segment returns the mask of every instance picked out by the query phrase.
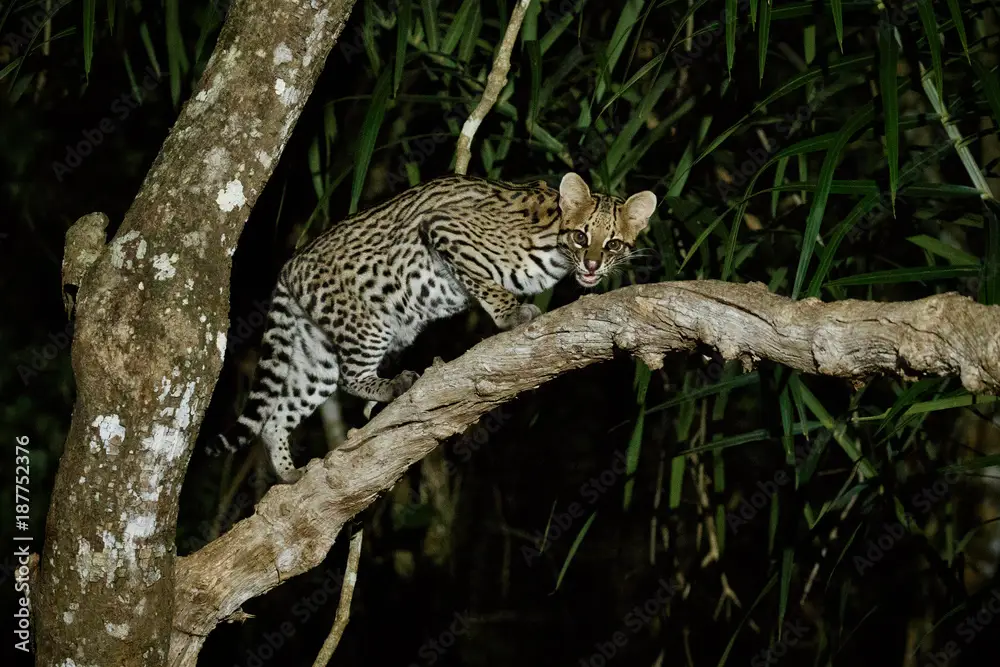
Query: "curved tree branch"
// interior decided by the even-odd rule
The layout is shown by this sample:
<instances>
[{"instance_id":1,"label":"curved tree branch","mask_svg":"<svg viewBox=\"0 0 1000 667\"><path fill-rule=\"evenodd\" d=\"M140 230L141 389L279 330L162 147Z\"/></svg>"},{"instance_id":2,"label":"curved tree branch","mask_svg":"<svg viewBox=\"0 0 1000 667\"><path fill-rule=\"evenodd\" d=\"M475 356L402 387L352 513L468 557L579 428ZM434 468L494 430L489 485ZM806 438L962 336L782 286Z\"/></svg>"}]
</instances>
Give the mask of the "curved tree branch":
<instances>
[{"instance_id":1,"label":"curved tree branch","mask_svg":"<svg viewBox=\"0 0 1000 667\"><path fill-rule=\"evenodd\" d=\"M103 249L103 225L94 234L75 227L68 241L75 243L79 235L99 241L85 259L71 246L66 280L81 280L72 358L78 395L49 510L37 608L38 665L138 665L154 667L167 663L174 594L174 542L179 493L194 440L220 371L226 346L231 258L249 213L274 168L331 49L353 6L353 0L237 0L231 9L195 94L185 105L112 242Z\"/></svg>"},{"instance_id":2,"label":"curved tree branch","mask_svg":"<svg viewBox=\"0 0 1000 667\"><path fill-rule=\"evenodd\" d=\"M859 380L879 374L959 376L969 392L1000 393L1000 306L984 306L952 293L904 303L795 301L769 293L764 285L697 281L636 286L581 299L517 329L495 335L452 362L431 367L413 387L347 440L346 447L310 464L299 483L273 487L257 506L256 513L198 552L178 560L175 629L171 649L173 666L191 665L205 635L246 601L321 563L344 523L392 486L410 465L499 405L566 372L611 358L616 347L629 351L657 369L665 353L693 351L700 343L714 347L727 359L739 359L748 367L765 358L804 372Z\"/></svg>"}]
</instances>

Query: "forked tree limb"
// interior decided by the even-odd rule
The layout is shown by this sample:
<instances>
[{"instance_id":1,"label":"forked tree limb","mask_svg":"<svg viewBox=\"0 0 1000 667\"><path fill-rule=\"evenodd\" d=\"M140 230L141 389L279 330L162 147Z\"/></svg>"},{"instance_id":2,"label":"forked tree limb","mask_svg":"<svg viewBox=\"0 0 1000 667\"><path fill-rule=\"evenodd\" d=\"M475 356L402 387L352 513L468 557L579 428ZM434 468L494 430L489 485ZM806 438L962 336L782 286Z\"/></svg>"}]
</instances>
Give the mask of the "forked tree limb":
<instances>
[{"instance_id":1,"label":"forked tree limb","mask_svg":"<svg viewBox=\"0 0 1000 667\"><path fill-rule=\"evenodd\" d=\"M260 502L254 514L199 551L177 561L176 609L171 650L173 666L192 665L205 635L247 601L320 564L345 523L393 485L407 468L448 438L463 431L490 410L563 374L611 358L616 347L629 351L657 369L668 352L691 352L702 344L716 348L726 359L740 359L747 367L765 359L805 372L859 380L880 374L958 376L971 393L1000 393L1000 306L984 306L955 294L938 295L914 302L884 303L847 300L827 304L815 299L796 301L769 293L763 285L700 281L643 285L585 297L517 329L490 337L453 362L430 367L413 387L350 437L343 448L310 463L300 482L273 487Z\"/></svg>"}]
</instances>

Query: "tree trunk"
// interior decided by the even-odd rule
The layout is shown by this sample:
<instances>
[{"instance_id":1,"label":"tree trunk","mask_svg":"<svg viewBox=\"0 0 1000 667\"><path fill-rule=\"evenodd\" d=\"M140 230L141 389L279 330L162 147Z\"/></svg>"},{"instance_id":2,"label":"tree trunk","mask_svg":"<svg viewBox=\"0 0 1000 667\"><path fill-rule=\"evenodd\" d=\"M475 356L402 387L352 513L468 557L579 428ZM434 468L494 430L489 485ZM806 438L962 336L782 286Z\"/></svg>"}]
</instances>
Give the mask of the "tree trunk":
<instances>
[{"instance_id":1,"label":"tree trunk","mask_svg":"<svg viewBox=\"0 0 1000 667\"><path fill-rule=\"evenodd\" d=\"M306 100L352 8L354 0L304 0L275 3L270 0L236 0L195 95L186 104L116 235L85 275L80 290L72 355L78 398L52 496L35 610L39 667L165 665L174 609L174 543L179 494L192 447L219 373L226 349L231 259L248 214L270 176Z\"/></svg>"}]
</instances>

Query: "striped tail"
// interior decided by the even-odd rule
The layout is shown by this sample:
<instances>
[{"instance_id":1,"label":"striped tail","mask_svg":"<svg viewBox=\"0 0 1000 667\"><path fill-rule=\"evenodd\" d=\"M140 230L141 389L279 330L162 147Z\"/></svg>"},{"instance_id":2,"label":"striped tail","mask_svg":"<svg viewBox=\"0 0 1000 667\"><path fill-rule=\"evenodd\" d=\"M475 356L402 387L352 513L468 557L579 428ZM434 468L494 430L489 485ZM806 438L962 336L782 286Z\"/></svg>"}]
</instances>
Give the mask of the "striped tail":
<instances>
[{"instance_id":1,"label":"striped tail","mask_svg":"<svg viewBox=\"0 0 1000 667\"><path fill-rule=\"evenodd\" d=\"M250 444L261 435L264 428L278 406L286 389L289 370L291 334L294 329L294 318L288 311L289 302L292 298L280 277L267 316L267 327L263 336L261 353L255 370L248 398L236 422L225 432L220 434L207 447L208 453L213 456L236 452Z\"/></svg>"},{"instance_id":2,"label":"striped tail","mask_svg":"<svg viewBox=\"0 0 1000 667\"><path fill-rule=\"evenodd\" d=\"M237 421L233 438L220 437L216 451L235 451L259 437L264 441L273 467L279 478L286 483L294 482L301 474L294 465L288 443L290 432L335 392L338 378L337 357L328 337L313 321L295 298L284 279L280 277L268 316L268 327L264 334L262 350L246 405Z\"/></svg>"}]
</instances>

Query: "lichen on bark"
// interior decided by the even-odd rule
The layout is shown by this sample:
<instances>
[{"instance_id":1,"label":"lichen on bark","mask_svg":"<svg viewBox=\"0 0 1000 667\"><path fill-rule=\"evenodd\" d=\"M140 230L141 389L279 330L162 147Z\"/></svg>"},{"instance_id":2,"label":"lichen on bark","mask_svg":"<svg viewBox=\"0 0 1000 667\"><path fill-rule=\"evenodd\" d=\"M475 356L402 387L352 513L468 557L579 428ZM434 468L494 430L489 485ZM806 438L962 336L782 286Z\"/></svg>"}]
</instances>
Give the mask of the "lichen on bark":
<instances>
[{"instance_id":1,"label":"lichen on bark","mask_svg":"<svg viewBox=\"0 0 1000 667\"><path fill-rule=\"evenodd\" d=\"M72 354L78 397L50 505L36 608L38 665L137 665L155 667L166 663L173 616L173 558L178 496L191 450L221 367L227 330L231 258L247 218L277 161L328 54L349 15L354 0L305 0L277 3L264 0L236 0L198 87L183 109L115 236L83 274L76 305L77 319ZM282 96L275 93L274 80L286 82Z\"/></svg>"}]
</instances>

